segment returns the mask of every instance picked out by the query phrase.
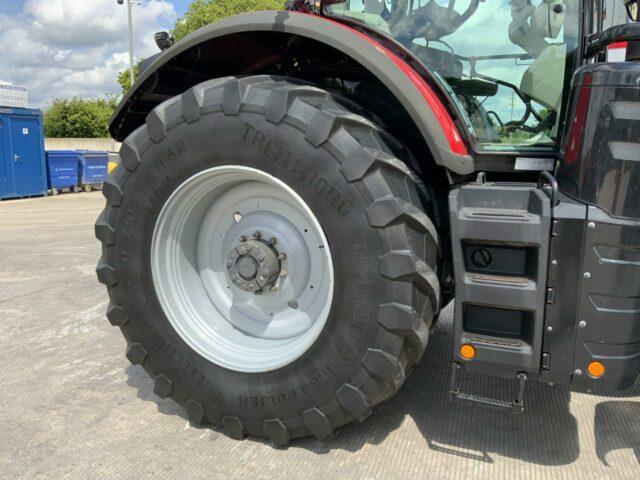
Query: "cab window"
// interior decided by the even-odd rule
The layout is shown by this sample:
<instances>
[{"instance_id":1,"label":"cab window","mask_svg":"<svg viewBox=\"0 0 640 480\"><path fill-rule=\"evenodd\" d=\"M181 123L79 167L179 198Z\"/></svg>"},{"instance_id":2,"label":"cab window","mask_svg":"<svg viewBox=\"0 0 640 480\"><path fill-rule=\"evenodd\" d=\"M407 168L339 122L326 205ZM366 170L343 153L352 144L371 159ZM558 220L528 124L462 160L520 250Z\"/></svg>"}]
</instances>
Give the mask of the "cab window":
<instances>
[{"instance_id":1,"label":"cab window","mask_svg":"<svg viewBox=\"0 0 640 480\"><path fill-rule=\"evenodd\" d=\"M337 16L346 16L371 25L384 31L407 48L446 85L467 116L467 123L480 148L509 150L556 146L560 136L560 116L566 87L573 69L578 36L578 0L351 0L326 7L326 14Z\"/></svg>"}]
</instances>

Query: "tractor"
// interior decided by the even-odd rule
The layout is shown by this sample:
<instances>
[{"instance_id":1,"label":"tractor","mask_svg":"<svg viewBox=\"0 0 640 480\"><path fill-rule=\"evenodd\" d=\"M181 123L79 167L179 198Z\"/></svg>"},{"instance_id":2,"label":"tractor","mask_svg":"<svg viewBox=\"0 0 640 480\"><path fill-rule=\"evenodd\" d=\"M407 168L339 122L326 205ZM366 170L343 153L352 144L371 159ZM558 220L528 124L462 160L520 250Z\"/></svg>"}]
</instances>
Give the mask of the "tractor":
<instances>
[{"instance_id":1,"label":"tractor","mask_svg":"<svg viewBox=\"0 0 640 480\"><path fill-rule=\"evenodd\" d=\"M161 52L147 61L110 121L110 134L121 143L121 161L103 187L106 205L94 228L103 248L96 275L109 291L108 320L125 335L127 360L144 368L154 381L154 393L184 406L192 423L216 426L232 438L267 437L278 447L310 434L321 440L346 423L364 420L377 404L393 397L424 353L442 310L453 302L453 346L450 399L517 413L524 411L527 381L564 385L598 393L630 388L640 375L640 29L637 0L294 0L281 10L241 14L206 26L177 42L166 32L155 35ZM497 376L512 384L513 396L479 395L469 390L465 376Z\"/></svg>"}]
</instances>

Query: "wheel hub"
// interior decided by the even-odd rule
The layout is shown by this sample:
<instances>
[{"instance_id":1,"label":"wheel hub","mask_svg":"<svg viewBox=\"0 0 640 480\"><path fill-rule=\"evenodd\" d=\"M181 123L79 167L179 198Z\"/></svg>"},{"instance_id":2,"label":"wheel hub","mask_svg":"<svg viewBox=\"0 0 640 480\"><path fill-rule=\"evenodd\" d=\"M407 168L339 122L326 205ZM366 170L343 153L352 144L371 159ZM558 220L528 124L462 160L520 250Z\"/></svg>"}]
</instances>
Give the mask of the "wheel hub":
<instances>
[{"instance_id":1,"label":"wheel hub","mask_svg":"<svg viewBox=\"0 0 640 480\"><path fill-rule=\"evenodd\" d=\"M252 240L248 240L241 239L240 243L231 250L228 255L226 264L226 268L233 284L244 291L258 294L265 290L274 286L280 274L281 268L279 257L280 255L274 247L259 239Z\"/></svg>"}]
</instances>

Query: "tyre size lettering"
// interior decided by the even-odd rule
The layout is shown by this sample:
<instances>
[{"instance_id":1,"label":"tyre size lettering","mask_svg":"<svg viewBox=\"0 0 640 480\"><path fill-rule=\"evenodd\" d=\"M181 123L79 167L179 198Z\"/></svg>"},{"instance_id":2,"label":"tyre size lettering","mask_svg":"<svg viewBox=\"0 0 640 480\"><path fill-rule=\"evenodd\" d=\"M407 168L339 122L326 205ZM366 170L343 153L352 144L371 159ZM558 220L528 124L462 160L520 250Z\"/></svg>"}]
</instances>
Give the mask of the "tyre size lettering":
<instances>
[{"instance_id":1,"label":"tyre size lettering","mask_svg":"<svg viewBox=\"0 0 640 480\"><path fill-rule=\"evenodd\" d=\"M351 320L346 332L338 338L337 349L339 358L346 364L353 363L364 339L366 327L369 323L373 313L373 273L372 269L375 264L365 239L360 232L351 236L351 255L353 259L352 266L355 277L352 286L354 293Z\"/></svg>"},{"instance_id":2,"label":"tyre size lettering","mask_svg":"<svg viewBox=\"0 0 640 480\"><path fill-rule=\"evenodd\" d=\"M368 320L371 314L371 304L360 301L356 301L353 306L352 321L349 325L345 334L341 337L338 349L338 355L347 365L353 361L361 343L364 337L365 327Z\"/></svg>"},{"instance_id":3,"label":"tyre size lettering","mask_svg":"<svg viewBox=\"0 0 640 480\"><path fill-rule=\"evenodd\" d=\"M128 209L125 214L124 221L123 220L124 227L122 233L123 240L121 243L120 253L122 258L122 262L125 263L129 262L131 255L128 246L128 241L132 236L131 232L131 228L135 225L136 217L136 212L132 209Z\"/></svg>"},{"instance_id":4,"label":"tyre size lettering","mask_svg":"<svg viewBox=\"0 0 640 480\"><path fill-rule=\"evenodd\" d=\"M181 140L176 143L167 149L166 158L170 161L175 161L187 151L187 147L185 143ZM164 167L165 165L163 161L159 157L156 167Z\"/></svg>"},{"instance_id":5,"label":"tyre size lettering","mask_svg":"<svg viewBox=\"0 0 640 480\"><path fill-rule=\"evenodd\" d=\"M285 172L286 177L297 180L319 196L341 215L347 215L353 206L353 202L344 196L338 188L332 185L313 168L299 158L295 157L288 148L247 122L245 122L245 130L243 136L245 142L265 156L267 160Z\"/></svg>"},{"instance_id":6,"label":"tyre size lettering","mask_svg":"<svg viewBox=\"0 0 640 480\"><path fill-rule=\"evenodd\" d=\"M202 394L202 398L215 407L220 409L220 392L202 373L198 368L191 363L185 360L184 363L184 369L181 370L180 377L185 380ZM162 351L165 358L170 358L174 359L180 357L180 352L169 342L164 337L158 337L157 346Z\"/></svg>"},{"instance_id":7,"label":"tyre size lettering","mask_svg":"<svg viewBox=\"0 0 640 480\"><path fill-rule=\"evenodd\" d=\"M330 378L334 371L329 365L322 368L314 370L308 377L307 381L302 383L297 387L286 391L271 395L258 396L238 395L238 401L239 405L253 407L263 407L283 405L292 400L296 400L302 395L306 395L310 386L317 386L325 382Z\"/></svg>"},{"instance_id":8,"label":"tyre size lettering","mask_svg":"<svg viewBox=\"0 0 640 480\"><path fill-rule=\"evenodd\" d=\"M239 395L239 405L244 406L259 407L272 406L277 406L286 403L287 399L287 394L281 392L281 394L266 396L249 396ZM288 391L288 395L292 395L296 398L295 390Z\"/></svg>"}]
</instances>

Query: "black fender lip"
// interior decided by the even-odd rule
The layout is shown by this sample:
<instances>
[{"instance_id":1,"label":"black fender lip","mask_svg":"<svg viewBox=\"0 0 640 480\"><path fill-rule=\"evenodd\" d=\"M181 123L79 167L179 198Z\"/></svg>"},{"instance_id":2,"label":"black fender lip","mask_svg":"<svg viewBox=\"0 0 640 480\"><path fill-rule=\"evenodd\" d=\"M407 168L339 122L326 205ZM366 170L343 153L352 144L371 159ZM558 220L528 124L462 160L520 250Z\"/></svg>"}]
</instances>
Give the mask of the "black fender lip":
<instances>
[{"instance_id":1,"label":"black fender lip","mask_svg":"<svg viewBox=\"0 0 640 480\"><path fill-rule=\"evenodd\" d=\"M340 24L317 16L287 11L260 11L241 14L227 18L206 26L189 35L161 54L144 70L138 79L119 104L109 123L109 130L114 139L121 141L136 128L122 129L123 120L129 109L133 107L140 91L147 81L164 66L183 53L204 42L232 34L246 32L281 32L307 37L324 43L343 52L368 69L382 81L399 100L419 128L437 163L458 174L464 175L473 173L475 169L474 160L470 154L462 155L453 151L436 116L426 103L424 98L412 82L383 51ZM237 72L228 72L232 75Z\"/></svg>"}]
</instances>

